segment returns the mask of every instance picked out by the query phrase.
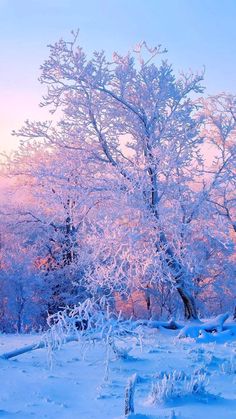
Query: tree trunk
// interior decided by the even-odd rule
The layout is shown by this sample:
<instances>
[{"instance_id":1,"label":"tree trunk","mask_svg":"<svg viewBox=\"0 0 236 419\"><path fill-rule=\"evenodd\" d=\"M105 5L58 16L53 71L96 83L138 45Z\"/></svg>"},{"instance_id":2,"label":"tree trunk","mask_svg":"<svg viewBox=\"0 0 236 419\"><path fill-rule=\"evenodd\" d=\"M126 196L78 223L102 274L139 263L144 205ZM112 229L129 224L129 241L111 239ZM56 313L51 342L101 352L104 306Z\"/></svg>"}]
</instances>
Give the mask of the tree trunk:
<instances>
[{"instance_id":1,"label":"tree trunk","mask_svg":"<svg viewBox=\"0 0 236 419\"><path fill-rule=\"evenodd\" d=\"M184 305L184 315L185 319L197 320L198 318L197 310L194 297L187 291L184 285L184 278L188 277L188 272L186 272L181 263L178 259L169 245L166 237L163 231L160 234L160 241L156 243L157 251L161 250L164 254L163 258L165 261L167 266L170 270L175 280L176 288L181 298Z\"/></svg>"},{"instance_id":2,"label":"tree trunk","mask_svg":"<svg viewBox=\"0 0 236 419\"><path fill-rule=\"evenodd\" d=\"M197 311L195 303L194 297L188 293L185 289L184 285L186 277L190 275L183 267L181 261L176 255L174 251L169 244L165 233L162 229L159 233L159 237L156 243L156 247L157 253L161 252L163 255L162 257L165 262L166 266L171 272L175 281L176 288L181 298L184 305L185 319L198 319ZM147 143L147 147L148 151L144 154L149 159L150 165L148 169L148 173L150 177L151 183L151 198L150 207L152 213L159 224L159 214L157 209L159 201L158 193L157 176L155 172L152 167L153 158ZM155 225L155 229L157 228Z\"/></svg>"},{"instance_id":3,"label":"tree trunk","mask_svg":"<svg viewBox=\"0 0 236 419\"><path fill-rule=\"evenodd\" d=\"M187 319L192 319L196 320L198 319L197 310L194 298L181 286L179 286L178 285L177 290L181 298L184 305L185 317Z\"/></svg>"}]
</instances>

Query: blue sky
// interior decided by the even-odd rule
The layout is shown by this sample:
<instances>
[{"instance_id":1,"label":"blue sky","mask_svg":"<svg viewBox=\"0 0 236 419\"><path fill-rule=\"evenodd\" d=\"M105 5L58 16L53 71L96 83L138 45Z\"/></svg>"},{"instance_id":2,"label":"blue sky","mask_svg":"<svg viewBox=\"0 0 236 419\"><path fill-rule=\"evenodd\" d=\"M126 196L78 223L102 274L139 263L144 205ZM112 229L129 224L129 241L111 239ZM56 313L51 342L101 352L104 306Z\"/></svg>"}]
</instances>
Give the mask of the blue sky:
<instances>
[{"instance_id":1,"label":"blue sky","mask_svg":"<svg viewBox=\"0 0 236 419\"><path fill-rule=\"evenodd\" d=\"M45 117L45 112L37 108L44 88L38 83L39 67L48 54L46 45L55 41L60 37L69 38L71 29L80 28L80 42L89 53L94 49L104 49L109 55L114 50L124 53L141 40L146 40L150 47L160 43L168 49L168 58L176 70L201 69L204 64L206 68L205 83L208 95L223 91L235 93L236 75L236 0L76 0L0 0L0 46L1 50L0 71L0 88L2 93L0 97L0 150L14 148L18 142L10 136L11 130L19 127L26 118L40 119Z\"/></svg>"}]
</instances>

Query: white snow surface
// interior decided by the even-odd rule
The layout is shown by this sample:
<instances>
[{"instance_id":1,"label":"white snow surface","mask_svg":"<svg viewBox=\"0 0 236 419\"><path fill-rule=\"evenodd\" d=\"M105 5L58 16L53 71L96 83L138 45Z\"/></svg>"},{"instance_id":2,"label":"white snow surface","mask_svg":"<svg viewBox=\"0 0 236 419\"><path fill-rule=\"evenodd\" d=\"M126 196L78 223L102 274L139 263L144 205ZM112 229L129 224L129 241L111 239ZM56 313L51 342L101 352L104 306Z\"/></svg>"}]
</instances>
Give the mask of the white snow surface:
<instances>
[{"instance_id":1,"label":"white snow surface","mask_svg":"<svg viewBox=\"0 0 236 419\"><path fill-rule=\"evenodd\" d=\"M130 348L126 359L119 359L112 348L107 349L103 342L92 343L71 342L64 345L51 356L45 348L30 352L8 360L0 359L1 382L0 393L0 418L9 418L26 419L30 418L71 419L124 419L125 391L128 380L133 374L137 373L137 382L134 397L134 413L129 415L129 419L158 419L162 418L201 419L236 419L236 341L232 339L228 341L204 343L190 338L178 338L178 331L150 328L146 326L140 326L138 331L142 339L126 337L116 343L117 347ZM199 371L206 376L206 393L198 395L186 395L170 398L164 402L150 403L150 395L154 384L161 380L160 376L174 372L195 376ZM2 335L0 337L0 354L40 340L40 335Z\"/></svg>"}]
</instances>

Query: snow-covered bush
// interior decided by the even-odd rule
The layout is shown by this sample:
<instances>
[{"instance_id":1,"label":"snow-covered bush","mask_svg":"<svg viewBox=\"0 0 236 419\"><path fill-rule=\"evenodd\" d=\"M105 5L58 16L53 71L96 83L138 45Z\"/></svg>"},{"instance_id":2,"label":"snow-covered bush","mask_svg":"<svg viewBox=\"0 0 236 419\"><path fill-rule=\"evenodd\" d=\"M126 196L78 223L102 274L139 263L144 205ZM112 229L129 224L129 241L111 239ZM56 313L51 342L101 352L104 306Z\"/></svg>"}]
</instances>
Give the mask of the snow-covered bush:
<instances>
[{"instance_id":1,"label":"snow-covered bush","mask_svg":"<svg viewBox=\"0 0 236 419\"><path fill-rule=\"evenodd\" d=\"M147 401L151 404L165 404L177 398L180 398L188 396L201 397L207 395L206 386L208 382L205 374L200 373L192 376L191 375L187 375L182 371L173 370L173 372L160 374L160 379L154 383L153 383L151 392Z\"/></svg>"},{"instance_id":2,"label":"snow-covered bush","mask_svg":"<svg viewBox=\"0 0 236 419\"><path fill-rule=\"evenodd\" d=\"M108 303L105 297L98 301L89 298L73 307L68 307L48 317L48 324L49 328L44 336L45 342L45 346L52 351L60 348L62 344L71 340L76 340L80 341L81 345L98 342L102 342L113 351L114 354L119 358L125 359L130 358L129 353L131 348L118 344L120 342L124 343L124 338L127 334L139 342L140 335L133 331L133 325L131 321L123 320L119 315L118 317L111 311Z\"/></svg>"},{"instance_id":3,"label":"snow-covered bush","mask_svg":"<svg viewBox=\"0 0 236 419\"><path fill-rule=\"evenodd\" d=\"M118 359L128 360L133 358L129 355L129 353L132 349L132 347L130 345L129 347L125 346L118 346L114 337L115 336L109 336L108 343L110 344L111 348Z\"/></svg>"},{"instance_id":4,"label":"snow-covered bush","mask_svg":"<svg viewBox=\"0 0 236 419\"><path fill-rule=\"evenodd\" d=\"M223 374L230 375L236 374L236 359L233 357L232 356L230 360L225 360L221 365L221 370Z\"/></svg>"}]
</instances>

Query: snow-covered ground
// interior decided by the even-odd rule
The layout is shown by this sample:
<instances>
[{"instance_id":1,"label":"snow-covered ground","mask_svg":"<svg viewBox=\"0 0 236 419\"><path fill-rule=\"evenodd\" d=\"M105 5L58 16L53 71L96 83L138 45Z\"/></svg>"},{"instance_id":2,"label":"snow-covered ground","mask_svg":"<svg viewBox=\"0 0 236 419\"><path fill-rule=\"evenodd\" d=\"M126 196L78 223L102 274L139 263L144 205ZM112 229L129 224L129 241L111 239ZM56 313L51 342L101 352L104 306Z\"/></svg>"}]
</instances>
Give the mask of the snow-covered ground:
<instances>
[{"instance_id":1,"label":"snow-covered ground","mask_svg":"<svg viewBox=\"0 0 236 419\"><path fill-rule=\"evenodd\" d=\"M124 418L125 390L129 377L137 372L137 381L134 399L135 413L128 417L139 419L182 418L189 419L232 419L236 417L236 341L232 340L225 343L197 343L191 338L177 339L178 331L140 327L138 338L125 338L116 345L129 349L127 359L120 359L111 348L100 342L88 345L74 342L63 345L61 349L50 355L46 349L39 349L8 360L0 359L1 382L0 393L0 418L11 418L26 419L30 418L71 419L116 419ZM40 335L0 335L0 355L5 352L40 340ZM199 377L204 382L197 389L194 383ZM173 382L167 376L175 370Z\"/></svg>"}]
</instances>

